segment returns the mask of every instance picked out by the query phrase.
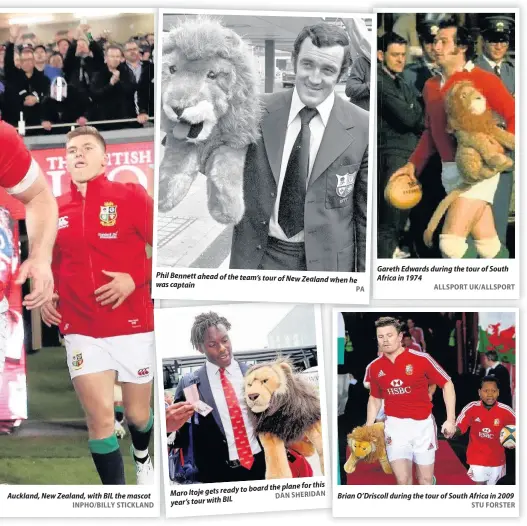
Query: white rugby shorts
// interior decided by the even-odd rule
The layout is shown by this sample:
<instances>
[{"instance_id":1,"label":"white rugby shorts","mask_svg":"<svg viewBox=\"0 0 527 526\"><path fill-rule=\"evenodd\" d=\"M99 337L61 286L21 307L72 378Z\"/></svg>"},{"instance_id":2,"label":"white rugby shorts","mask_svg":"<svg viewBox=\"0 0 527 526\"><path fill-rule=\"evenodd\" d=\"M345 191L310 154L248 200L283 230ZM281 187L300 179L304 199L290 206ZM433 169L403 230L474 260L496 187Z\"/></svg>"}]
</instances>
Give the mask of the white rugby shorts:
<instances>
[{"instance_id":1,"label":"white rugby shorts","mask_svg":"<svg viewBox=\"0 0 527 526\"><path fill-rule=\"evenodd\" d=\"M506 465L492 467L486 466L474 465L470 465L469 469L467 473L470 478L474 481L479 483L484 482L488 485L496 485L501 478L505 476L506 472Z\"/></svg>"},{"instance_id":2,"label":"white rugby shorts","mask_svg":"<svg viewBox=\"0 0 527 526\"><path fill-rule=\"evenodd\" d=\"M69 334L64 336L69 371L72 379L78 376L111 370L116 370L118 381L139 384L147 383L153 380L155 365L155 359L154 332L143 333L102 338L95 338L83 335Z\"/></svg>"},{"instance_id":3,"label":"white rugby shorts","mask_svg":"<svg viewBox=\"0 0 527 526\"><path fill-rule=\"evenodd\" d=\"M431 414L426 420L416 420L409 418L400 418L387 416L385 422L385 440L388 459L390 462L395 460L406 459L420 465L430 465L435 463L435 452L437 449L437 431L435 421Z\"/></svg>"},{"instance_id":4,"label":"white rugby shorts","mask_svg":"<svg viewBox=\"0 0 527 526\"><path fill-rule=\"evenodd\" d=\"M466 198L482 200L492 204L493 202L499 180L500 175L499 173L490 178L479 182L473 185L467 190L463 192L460 196ZM463 183L463 179L459 173L455 162L443 162L442 167L442 183L447 193L449 193Z\"/></svg>"}]
</instances>

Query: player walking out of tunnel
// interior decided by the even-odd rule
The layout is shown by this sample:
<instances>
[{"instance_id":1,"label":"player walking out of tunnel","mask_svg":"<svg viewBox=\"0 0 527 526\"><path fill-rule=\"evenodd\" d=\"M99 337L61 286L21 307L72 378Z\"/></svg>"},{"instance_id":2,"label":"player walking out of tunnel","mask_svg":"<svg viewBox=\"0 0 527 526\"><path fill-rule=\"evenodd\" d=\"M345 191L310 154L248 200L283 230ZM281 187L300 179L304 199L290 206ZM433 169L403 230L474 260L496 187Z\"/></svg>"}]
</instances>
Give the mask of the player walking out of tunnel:
<instances>
[{"instance_id":1,"label":"player walking out of tunnel","mask_svg":"<svg viewBox=\"0 0 527 526\"><path fill-rule=\"evenodd\" d=\"M411 485L413 481L412 470L414 463L419 484L428 485L435 483L434 474L435 452L438 448L436 424L432 414L432 405L429 394L430 386L435 384L442 388L448 418L443 424L441 430L446 437L451 437L455 432L455 390L452 382L446 373L428 353L424 353L405 348L402 343L403 334L401 321L391 317L381 317L375 322L379 349L383 354L368 366L370 385L370 396L368 401L366 425L373 425L378 414L383 400L385 404L385 439L388 459L399 485Z\"/></svg>"},{"instance_id":2,"label":"player walking out of tunnel","mask_svg":"<svg viewBox=\"0 0 527 526\"><path fill-rule=\"evenodd\" d=\"M27 259L23 262L15 279L17 284L23 284L28 277L32 279L32 292L24 297L23 304L27 309L34 309L50 299L53 289L53 282L50 264L52 249L57 230L57 205L52 193L37 163L33 159L15 128L0 120L0 186L25 206L26 224L29 241L29 254ZM10 234L0 232L0 261L2 269L0 271L0 392L7 348L9 322L8 315L9 306L7 296L9 285L12 279L11 270L14 257L12 243L8 238ZM8 224L7 212L3 217L4 231Z\"/></svg>"},{"instance_id":3,"label":"player walking out of tunnel","mask_svg":"<svg viewBox=\"0 0 527 526\"><path fill-rule=\"evenodd\" d=\"M499 382L495 376L485 376L481 381L481 385L478 391L480 400L470 403L463 408L456 422L456 435L458 436L467 432L470 427L469 443L466 454L469 466L468 475L477 485L495 485L506 473L506 461L504 447L500 442L500 431L506 426L516 424L515 413L510 407L497 401L499 394ZM505 447L515 447L515 441L510 441Z\"/></svg>"},{"instance_id":4,"label":"player walking out of tunnel","mask_svg":"<svg viewBox=\"0 0 527 526\"><path fill-rule=\"evenodd\" d=\"M153 424L153 416L150 404L154 366L153 306L150 296L151 263L146 254L146 245L152 245L153 225L153 202L141 185L130 183L125 184L109 181L104 174L108 160L104 138L95 128L86 125L67 134L66 151L67 168L72 177L71 192L59 198L59 229L52 262L56 294L41 310L44 323L58 325L65 338L68 365L73 384L87 417L90 450L102 484L125 484L123 462L114 428L114 381L121 381L123 404L131 438L138 484L153 484L154 474L148 450Z\"/></svg>"}]
</instances>

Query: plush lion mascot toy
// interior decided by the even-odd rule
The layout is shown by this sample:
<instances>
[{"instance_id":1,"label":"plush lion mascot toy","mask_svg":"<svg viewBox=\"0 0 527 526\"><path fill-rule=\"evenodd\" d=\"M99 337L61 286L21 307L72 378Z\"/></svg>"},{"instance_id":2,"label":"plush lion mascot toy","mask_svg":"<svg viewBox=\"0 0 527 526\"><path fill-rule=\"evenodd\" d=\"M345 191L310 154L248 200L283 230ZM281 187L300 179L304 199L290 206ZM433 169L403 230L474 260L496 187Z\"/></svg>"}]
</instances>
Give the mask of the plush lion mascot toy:
<instances>
[{"instance_id":1,"label":"plush lion mascot toy","mask_svg":"<svg viewBox=\"0 0 527 526\"><path fill-rule=\"evenodd\" d=\"M384 435L384 423L380 422L369 426L362 426L354 428L352 433L348 434L347 439L350 450L350 455L344 466L344 470L350 474L354 472L359 461L363 461L369 463L379 462L385 474L391 474L393 473L387 457Z\"/></svg>"},{"instance_id":2,"label":"plush lion mascot toy","mask_svg":"<svg viewBox=\"0 0 527 526\"><path fill-rule=\"evenodd\" d=\"M313 455L316 451L319 457L322 471L324 473L320 401L314 387L299 374L294 372L288 360L280 359L274 362L255 365L248 370L245 377L245 398L256 432L264 450L266 465L266 479L293 478L287 457L287 448L293 449L305 457Z\"/></svg>"},{"instance_id":3,"label":"plush lion mascot toy","mask_svg":"<svg viewBox=\"0 0 527 526\"><path fill-rule=\"evenodd\" d=\"M432 217L424 234L424 242L431 247L433 234L443 216L451 204L455 200L473 185L490 178L501 172L510 170L514 164L512 159L505 154L505 149L513 151L515 147L515 135L499 127L491 111L487 106L485 98L470 81L460 81L452 86L447 95L445 105L447 116L447 131L455 135L457 142L457 147L455 160L458 171L464 181L460 186L449 193L438 206Z\"/></svg>"},{"instance_id":4,"label":"plush lion mascot toy","mask_svg":"<svg viewBox=\"0 0 527 526\"><path fill-rule=\"evenodd\" d=\"M210 18L199 17L184 20L166 35L163 42L162 60L161 111L161 129L166 132L164 157L160 164L159 187L159 211L166 212L176 206L187 194L198 173L203 173L207 178L208 209L214 220L226 224L239 222L244 213L243 174L247 146L257 140L261 113L254 59L248 47L236 33Z\"/></svg>"}]
</instances>

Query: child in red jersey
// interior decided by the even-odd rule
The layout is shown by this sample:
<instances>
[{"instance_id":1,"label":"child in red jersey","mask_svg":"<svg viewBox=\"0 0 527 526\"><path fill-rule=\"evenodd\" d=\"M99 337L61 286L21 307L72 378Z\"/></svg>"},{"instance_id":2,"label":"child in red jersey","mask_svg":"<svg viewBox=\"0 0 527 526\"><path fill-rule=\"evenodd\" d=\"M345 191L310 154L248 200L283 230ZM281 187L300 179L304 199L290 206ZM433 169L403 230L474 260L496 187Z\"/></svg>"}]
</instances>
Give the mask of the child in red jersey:
<instances>
[{"instance_id":1,"label":"child in red jersey","mask_svg":"<svg viewBox=\"0 0 527 526\"><path fill-rule=\"evenodd\" d=\"M463 434L470 428L469 443L467 450L467 462L470 466L468 474L473 481L480 485L494 485L506 474L506 461L504 447L500 442L500 430L507 425L515 425L516 421L514 411L508 406L497 401L499 394L498 379L493 376L487 376L482 379L480 388L478 392L480 400L469 404L463 409L456 421L456 436Z\"/></svg>"}]
</instances>

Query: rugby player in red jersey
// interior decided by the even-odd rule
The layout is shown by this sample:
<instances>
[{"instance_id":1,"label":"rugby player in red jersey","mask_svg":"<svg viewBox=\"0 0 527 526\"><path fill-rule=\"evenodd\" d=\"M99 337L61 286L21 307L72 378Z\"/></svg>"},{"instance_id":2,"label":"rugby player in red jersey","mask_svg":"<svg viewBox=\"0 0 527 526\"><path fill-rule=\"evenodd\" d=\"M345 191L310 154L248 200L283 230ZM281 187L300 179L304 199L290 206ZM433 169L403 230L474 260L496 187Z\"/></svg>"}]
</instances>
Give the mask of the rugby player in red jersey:
<instances>
[{"instance_id":1,"label":"rugby player in red jersey","mask_svg":"<svg viewBox=\"0 0 527 526\"><path fill-rule=\"evenodd\" d=\"M33 160L22 139L11 125L0 120L0 186L15 198L25 205L27 231L29 240L29 256L21 265L14 282L22 284L31 277L32 291L23 298L23 305L30 310L40 306L51 298L53 291L53 278L50 266L53 246L57 230L57 204L49 186L37 163ZM7 341L6 333L8 325L7 318L8 304L4 292L8 284L3 282L11 275L8 273L0 279L0 382L4 366ZM4 246L6 240L0 239L0 243Z\"/></svg>"},{"instance_id":2,"label":"rugby player in red jersey","mask_svg":"<svg viewBox=\"0 0 527 526\"><path fill-rule=\"evenodd\" d=\"M500 431L504 426L516 424L515 412L510 407L497 401L499 394L498 379L494 376L485 376L482 380L478 392L480 399L465 406L459 415L456 422L456 435L465 434L470 427L469 443L466 455L469 466L468 475L477 485L495 485L506 473L506 461L504 447L500 442Z\"/></svg>"},{"instance_id":3,"label":"rugby player in red jersey","mask_svg":"<svg viewBox=\"0 0 527 526\"><path fill-rule=\"evenodd\" d=\"M366 425L373 425L383 400L386 417L385 424L385 439L388 458L398 485L411 485L413 481L412 470L414 463L419 484L434 484L434 472L435 452L437 448L437 434L435 421L432 415L432 405L429 394L429 386L435 384L442 388L448 418L443 424L441 430L446 437L451 437L455 432L455 392L453 384L445 372L429 354L405 348L402 344L403 335L401 322L393 317L382 317L375 322L379 349L383 354L369 365L370 395L368 402Z\"/></svg>"},{"instance_id":4,"label":"rugby player in red jersey","mask_svg":"<svg viewBox=\"0 0 527 526\"><path fill-rule=\"evenodd\" d=\"M154 473L148 450L153 424L153 416L150 408L154 363L153 305L150 297L151 263L146 254L146 245L152 245L153 227L153 200L140 184L112 182L104 175L108 160L104 138L94 127L84 125L68 133L66 145L66 164L72 178L71 191L59 198L59 225L52 266L56 284L54 298L42 307L42 316L44 323L59 325L65 339L68 366L75 390L87 416L90 452L103 484L125 484L124 467L114 427L114 381L121 381L124 410L130 433L138 484L154 484Z\"/></svg>"}]
</instances>

